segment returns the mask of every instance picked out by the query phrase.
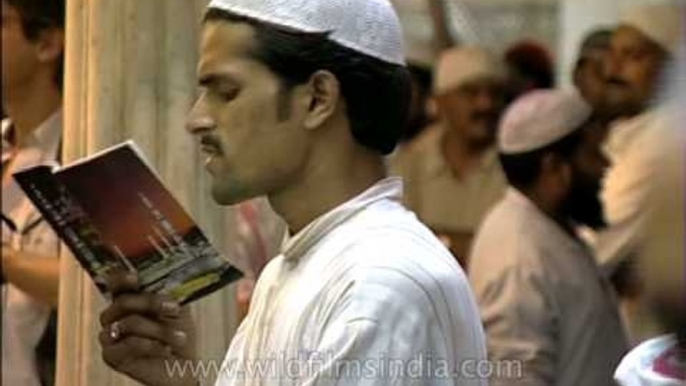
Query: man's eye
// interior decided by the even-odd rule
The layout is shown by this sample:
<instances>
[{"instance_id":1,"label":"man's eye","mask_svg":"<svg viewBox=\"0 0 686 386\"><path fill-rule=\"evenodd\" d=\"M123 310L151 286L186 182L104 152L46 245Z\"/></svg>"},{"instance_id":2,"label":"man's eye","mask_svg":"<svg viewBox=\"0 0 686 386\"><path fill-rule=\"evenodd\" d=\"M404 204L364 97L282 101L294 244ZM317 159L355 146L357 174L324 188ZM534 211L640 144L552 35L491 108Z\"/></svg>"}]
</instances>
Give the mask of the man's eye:
<instances>
[{"instance_id":1,"label":"man's eye","mask_svg":"<svg viewBox=\"0 0 686 386\"><path fill-rule=\"evenodd\" d=\"M238 90L236 89L232 89L228 90L217 90L217 92L216 92L220 99L224 100L225 101L230 101L234 99L238 94Z\"/></svg>"}]
</instances>

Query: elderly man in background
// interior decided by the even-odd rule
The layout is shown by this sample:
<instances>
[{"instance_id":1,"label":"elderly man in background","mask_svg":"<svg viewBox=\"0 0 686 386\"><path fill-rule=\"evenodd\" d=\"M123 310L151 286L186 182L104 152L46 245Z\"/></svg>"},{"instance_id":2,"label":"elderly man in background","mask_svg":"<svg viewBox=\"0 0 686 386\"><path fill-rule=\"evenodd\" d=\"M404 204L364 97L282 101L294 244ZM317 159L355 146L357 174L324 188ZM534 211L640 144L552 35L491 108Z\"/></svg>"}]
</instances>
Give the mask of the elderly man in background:
<instances>
[{"instance_id":1,"label":"elderly man in background","mask_svg":"<svg viewBox=\"0 0 686 386\"><path fill-rule=\"evenodd\" d=\"M670 130L659 141L645 146L656 146L663 155L658 164L660 172L654 176L653 184L657 187L652 191L648 201L649 213L646 226L645 244L640 253L639 265L645 282L645 304L655 316L660 328L660 336L643 342L626 356L617 371L616 378L624 386L680 386L686 384L686 303L684 299L685 280L684 273L685 262L684 257L685 250L684 237L686 230L684 181L686 177L683 157L686 146L686 136L683 129L686 119L686 42L684 38L677 67L670 77L670 90L666 111Z\"/></svg>"},{"instance_id":2,"label":"elderly man in background","mask_svg":"<svg viewBox=\"0 0 686 386\"><path fill-rule=\"evenodd\" d=\"M638 243L640 218L645 211L643 203L649 186L645 183L655 171L654 164L655 152L643 145L646 141L661 136L660 131L665 128L664 115L655 105L655 99L659 90L661 76L673 56L681 30L680 12L684 7L680 5L659 4L655 5L643 5L632 8L622 16L619 27L615 30L611 38L610 53L605 72L606 85L605 100L601 108L617 119L612 126L605 147L612 163L602 193L606 216L611 228L599 236L597 248L600 262L614 266L633 251Z\"/></svg>"},{"instance_id":3,"label":"elderly man in background","mask_svg":"<svg viewBox=\"0 0 686 386\"><path fill-rule=\"evenodd\" d=\"M606 386L612 384L613 372L627 348L626 341L613 291L606 278L601 274L590 251L577 235L576 228L580 223L594 228L603 226L601 204L599 199L600 181L607 166L607 161L601 150L601 137L593 122L590 106L577 93L557 90L531 91L515 102L505 115L501 124L498 141L501 161L510 186L505 196L488 215L478 233L472 253L469 275L486 331L489 359L501 361L522 361L522 375L495 374L490 385L563 386Z\"/></svg>"},{"instance_id":4,"label":"elderly man in background","mask_svg":"<svg viewBox=\"0 0 686 386\"><path fill-rule=\"evenodd\" d=\"M612 164L605 181L601 195L609 228L595 235L594 245L599 263L603 265L624 297L631 299L641 294L633 262L642 242L644 217L647 211L645 201L651 187L651 179L658 170L656 160L660 155L661 149L645 145L663 136L667 125L663 109L656 105L656 99L663 84L662 79L666 69L675 56L679 39L683 32L683 15L686 10L683 3L669 2L660 4L642 5L629 8L622 16L618 27L612 34L610 52L605 70L606 86L604 103L600 107L603 113L615 118L604 146ZM640 316L628 308L628 322L634 339L652 335L648 321L639 321Z\"/></svg>"},{"instance_id":5,"label":"elderly man in background","mask_svg":"<svg viewBox=\"0 0 686 386\"><path fill-rule=\"evenodd\" d=\"M494 145L497 124L504 106L504 68L501 62L485 50L475 47L452 48L442 55L438 63L434 80L434 96L440 118L439 123L429 128L413 142L400 150L393 161L394 171L404 178L406 191L405 202L435 232L448 244L452 252L464 266L473 235L486 212L495 202L501 198L505 188L505 180L497 160L497 155Z\"/></svg>"}]
</instances>

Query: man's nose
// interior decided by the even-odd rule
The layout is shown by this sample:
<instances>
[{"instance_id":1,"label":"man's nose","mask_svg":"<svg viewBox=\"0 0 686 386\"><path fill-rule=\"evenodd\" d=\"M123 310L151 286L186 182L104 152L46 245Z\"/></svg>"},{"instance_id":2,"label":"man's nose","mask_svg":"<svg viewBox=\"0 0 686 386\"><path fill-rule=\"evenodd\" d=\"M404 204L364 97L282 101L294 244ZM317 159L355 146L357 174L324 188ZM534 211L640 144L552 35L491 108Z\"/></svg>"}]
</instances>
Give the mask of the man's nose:
<instances>
[{"instance_id":1,"label":"man's nose","mask_svg":"<svg viewBox=\"0 0 686 386\"><path fill-rule=\"evenodd\" d=\"M204 98L201 96L197 101L189 113L186 123L186 130L191 134L200 134L214 129L216 125L214 121L208 113L207 109L204 102Z\"/></svg>"},{"instance_id":2,"label":"man's nose","mask_svg":"<svg viewBox=\"0 0 686 386\"><path fill-rule=\"evenodd\" d=\"M618 54L611 52L604 56L602 63L603 74L605 81L611 77L615 76L620 73L621 69L621 60Z\"/></svg>"}]
</instances>

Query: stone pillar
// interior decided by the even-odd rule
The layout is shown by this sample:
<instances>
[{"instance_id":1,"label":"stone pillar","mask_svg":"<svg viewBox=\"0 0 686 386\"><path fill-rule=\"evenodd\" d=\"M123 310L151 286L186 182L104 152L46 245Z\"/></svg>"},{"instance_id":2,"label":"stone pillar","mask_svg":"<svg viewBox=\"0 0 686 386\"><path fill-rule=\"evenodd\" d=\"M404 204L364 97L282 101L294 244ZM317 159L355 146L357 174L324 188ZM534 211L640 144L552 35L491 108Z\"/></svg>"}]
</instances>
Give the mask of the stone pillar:
<instances>
[{"instance_id":1,"label":"stone pillar","mask_svg":"<svg viewBox=\"0 0 686 386\"><path fill-rule=\"evenodd\" d=\"M86 156L124 140L133 139L143 150L169 188L207 232L210 238L225 243L217 245L222 249L230 242L224 239L226 211L212 202L200 157L184 127L185 116L195 97L195 77L200 23L207 0L68 0L67 33L64 154L66 162ZM57 386L119 386L136 384L109 370L102 361L97 336L100 329L98 317L105 301L73 258L66 251L61 260L62 276L60 293ZM228 288L193 304L199 335L199 351L204 358L221 360L237 325L233 288Z\"/></svg>"}]
</instances>

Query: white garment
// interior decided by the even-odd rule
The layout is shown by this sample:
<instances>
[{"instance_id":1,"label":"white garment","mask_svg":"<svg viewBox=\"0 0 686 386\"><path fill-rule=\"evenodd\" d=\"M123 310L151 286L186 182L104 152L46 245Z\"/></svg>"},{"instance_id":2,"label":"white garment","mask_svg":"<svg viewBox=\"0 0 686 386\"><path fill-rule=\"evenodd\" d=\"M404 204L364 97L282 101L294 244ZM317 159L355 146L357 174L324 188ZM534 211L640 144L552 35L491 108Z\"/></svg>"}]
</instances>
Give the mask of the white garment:
<instances>
[{"instance_id":1,"label":"white garment","mask_svg":"<svg viewBox=\"0 0 686 386\"><path fill-rule=\"evenodd\" d=\"M614 295L607 281L598 269L590 252L581 241L573 237L536 207L529 199L517 190L510 188L503 199L486 218L476 238L470 261L470 281L479 305L486 332L489 359L500 361L520 361L521 374L502 374L491 379L491 386L506 385L606 386L612 384L613 371L628 348Z\"/></svg>"},{"instance_id":2,"label":"white garment","mask_svg":"<svg viewBox=\"0 0 686 386\"><path fill-rule=\"evenodd\" d=\"M40 386L35 360L35 350L43 334L49 318L50 307L36 300L13 285L5 283L2 288L2 385L15 386ZM29 252L41 255L57 257L59 241L45 221L38 223L41 216L15 182L12 180L2 186L2 213L14 222L19 231L13 232L3 221L2 228L2 242L9 245L16 250ZM31 135L24 147L17 152L10 166L12 172L43 163L56 161L60 140L62 115L60 109L38 127ZM5 119L2 123L2 134L4 140L11 123ZM3 140L3 161L9 154L8 144Z\"/></svg>"},{"instance_id":3,"label":"white garment","mask_svg":"<svg viewBox=\"0 0 686 386\"><path fill-rule=\"evenodd\" d=\"M646 200L652 188L662 149L655 145L668 125L664 111L654 109L635 117L618 123L611 128L605 146L605 150L612 164L604 180L601 195L604 208L605 218L609 224L608 228L596 234L592 243L599 263L610 275L621 262L636 251L641 241L643 224L646 212Z\"/></svg>"},{"instance_id":4,"label":"white garment","mask_svg":"<svg viewBox=\"0 0 686 386\"><path fill-rule=\"evenodd\" d=\"M652 339L645 342L633 349L622 361L615 375L616 380L623 386L683 386L685 381L672 378L661 374L655 371L653 367L656 359L662 355L668 350L676 345L676 339L671 335Z\"/></svg>"},{"instance_id":5,"label":"white garment","mask_svg":"<svg viewBox=\"0 0 686 386\"><path fill-rule=\"evenodd\" d=\"M269 263L258 280L249 313L233 339L216 386L255 385L437 385L485 386L487 381L474 377L476 362L485 358L485 343L476 305L463 272L447 250L401 203L402 182L397 178L389 178L379 182L365 192L318 218L284 244L282 254ZM452 378L448 375L455 369L462 370L464 377Z\"/></svg>"}]
</instances>

